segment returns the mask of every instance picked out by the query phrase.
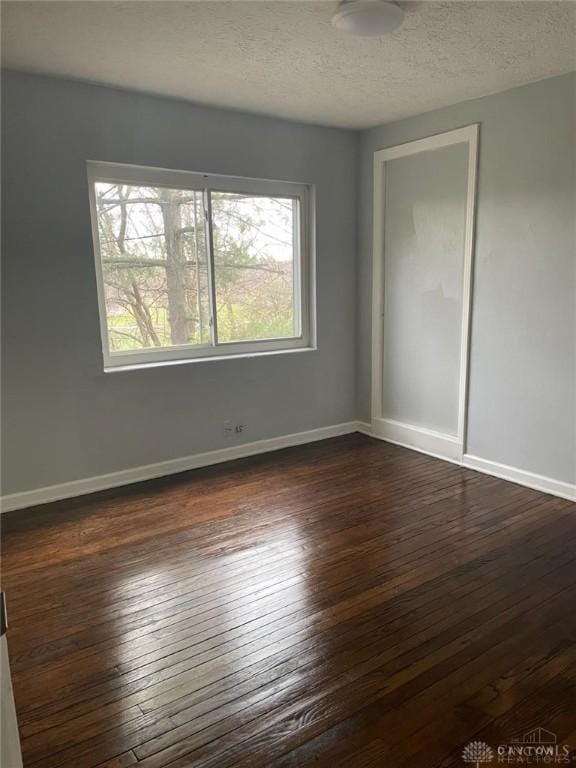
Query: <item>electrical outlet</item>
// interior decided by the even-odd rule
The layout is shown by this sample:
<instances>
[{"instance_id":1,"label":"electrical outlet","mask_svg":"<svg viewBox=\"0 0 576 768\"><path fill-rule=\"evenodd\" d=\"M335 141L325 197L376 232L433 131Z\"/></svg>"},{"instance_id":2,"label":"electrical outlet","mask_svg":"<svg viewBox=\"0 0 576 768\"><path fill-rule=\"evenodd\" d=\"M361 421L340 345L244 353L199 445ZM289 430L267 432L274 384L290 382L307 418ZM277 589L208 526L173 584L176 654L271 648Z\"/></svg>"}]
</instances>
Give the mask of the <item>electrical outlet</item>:
<instances>
[{"instance_id":1,"label":"electrical outlet","mask_svg":"<svg viewBox=\"0 0 576 768\"><path fill-rule=\"evenodd\" d=\"M240 423L233 423L229 421L223 422L223 436L228 439L242 434L245 430L247 425Z\"/></svg>"}]
</instances>

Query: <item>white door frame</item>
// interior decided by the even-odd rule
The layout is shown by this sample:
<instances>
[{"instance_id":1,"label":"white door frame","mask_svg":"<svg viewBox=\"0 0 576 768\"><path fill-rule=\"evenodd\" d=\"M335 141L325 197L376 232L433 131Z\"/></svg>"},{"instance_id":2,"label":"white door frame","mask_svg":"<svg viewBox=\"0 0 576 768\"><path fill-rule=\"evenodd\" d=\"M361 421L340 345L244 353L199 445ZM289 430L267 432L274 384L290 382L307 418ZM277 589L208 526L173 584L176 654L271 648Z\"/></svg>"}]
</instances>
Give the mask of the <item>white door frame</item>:
<instances>
[{"instance_id":1,"label":"white door frame","mask_svg":"<svg viewBox=\"0 0 576 768\"><path fill-rule=\"evenodd\" d=\"M465 451L466 435L472 276L474 240L479 123L399 145L379 150L374 153L373 231L372 356L372 391L371 422L373 435L382 439L455 461L460 461ZM386 161L462 143L468 143L468 172L466 201L462 301L462 326L460 351L459 395L457 436L451 436L384 418L382 411L383 377L384 265L384 231L385 219L384 178Z\"/></svg>"}]
</instances>

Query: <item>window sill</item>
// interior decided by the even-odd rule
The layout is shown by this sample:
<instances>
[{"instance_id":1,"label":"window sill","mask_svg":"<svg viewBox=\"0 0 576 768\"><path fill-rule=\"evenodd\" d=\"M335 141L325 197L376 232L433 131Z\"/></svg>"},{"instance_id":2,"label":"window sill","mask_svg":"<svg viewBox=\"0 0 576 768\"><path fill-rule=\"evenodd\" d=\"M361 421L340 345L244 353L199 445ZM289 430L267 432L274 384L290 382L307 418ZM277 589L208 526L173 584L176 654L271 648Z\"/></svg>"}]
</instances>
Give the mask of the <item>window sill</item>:
<instances>
[{"instance_id":1,"label":"window sill","mask_svg":"<svg viewBox=\"0 0 576 768\"><path fill-rule=\"evenodd\" d=\"M318 350L316 346L309 346L289 349L275 350L270 350L259 352L247 352L241 353L177 359L149 362L140 362L131 364L113 365L104 365L104 373L111 373L158 368L181 365L227 361L239 359L247 359L299 353L313 352Z\"/></svg>"}]
</instances>

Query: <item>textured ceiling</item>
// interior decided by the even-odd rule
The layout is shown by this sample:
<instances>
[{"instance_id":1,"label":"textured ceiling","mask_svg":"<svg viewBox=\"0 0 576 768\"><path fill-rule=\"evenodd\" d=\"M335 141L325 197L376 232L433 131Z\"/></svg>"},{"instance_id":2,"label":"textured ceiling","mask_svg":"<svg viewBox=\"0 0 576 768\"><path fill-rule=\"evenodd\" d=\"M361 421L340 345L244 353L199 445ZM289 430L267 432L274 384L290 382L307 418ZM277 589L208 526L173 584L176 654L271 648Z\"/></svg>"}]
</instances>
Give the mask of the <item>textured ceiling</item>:
<instances>
[{"instance_id":1,"label":"textured ceiling","mask_svg":"<svg viewBox=\"0 0 576 768\"><path fill-rule=\"evenodd\" d=\"M571 1L475 2L401 2L407 13L404 25L392 35L381 38L351 38L337 31L329 24L336 2L282 1L138 2L26 2L2 2L4 64L13 68L93 81L211 104L323 124L357 128L368 127L576 69L576 3Z\"/></svg>"}]
</instances>

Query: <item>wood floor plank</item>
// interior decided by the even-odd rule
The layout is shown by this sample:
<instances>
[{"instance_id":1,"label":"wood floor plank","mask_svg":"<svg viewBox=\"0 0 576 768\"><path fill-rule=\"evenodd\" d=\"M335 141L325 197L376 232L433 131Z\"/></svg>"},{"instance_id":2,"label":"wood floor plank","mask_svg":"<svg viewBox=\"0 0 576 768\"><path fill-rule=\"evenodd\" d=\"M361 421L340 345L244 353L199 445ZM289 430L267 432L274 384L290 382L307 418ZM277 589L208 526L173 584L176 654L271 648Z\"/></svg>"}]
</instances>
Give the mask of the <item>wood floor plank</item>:
<instances>
[{"instance_id":1,"label":"wood floor plank","mask_svg":"<svg viewBox=\"0 0 576 768\"><path fill-rule=\"evenodd\" d=\"M353 590L351 598L346 601L346 592L339 592L338 611L342 612L348 604L354 605L360 600L359 609L365 613L370 604L379 604L389 596L397 593L399 582L407 589L411 583L403 576L387 581L383 584L369 590L363 590L358 594L357 590ZM168 669L162 672L161 677L153 674L138 686L138 678L133 682L125 676L122 677L122 684L133 692L143 689L146 699L150 694L149 688L154 688L155 692L164 689L169 689L173 684L170 680L177 678L174 670ZM47 688L50 696L56 695L57 700L57 707L62 708L64 700L61 693L52 681L52 685ZM118 685L113 681L101 684L98 690L92 689L91 694L102 693L108 690L113 691ZM426 573L425 569L421 569L417 576L412 575L413 568L408 566L412 583L419 583L422 573ZM484 545L484 551L490 551L492 558L497 555L498 550ZM454 562L443 568L445 574L448 570L454 573ZM177 671L186 673L186 669L192 669L198 665L193 664ZM561 535L563 530L557 530L558 526L553 526L554 535ZM250 661L250 657L242 658L242 665L247 665ZM466 563L462 566L465 571L470 570L471 565ZM478 554L478 548L471 548L472 553ZM438 572L431 571L429 576L437 576ZM297 642L297 638L292 638L290 645ZM192 674L195 679L198 673L193 671ZM329 611L334 613L334 606ZM137 702L142 702L142 696ZM542 536L541 530L538 536Z\"/></svg>"},{"instance_id":2,"label":"wood floor plank","mask_svg":"<svg viewBox=\"0 0 576 768\"><path fill-rule=\"evenodd\" d=\"M3 516L3 577L10 611L9 643L26 768L236 768L433 767L458 765L465 740L508 738L539 723L567 741L576 733L575 640L576 505L359 435L351 435Z\"/></svg>"},{"instance_id":3,"label":"wood floor plank","mask_svg":"<svg viewBox=\"0 0 576 768\"><path fill-rule=\"evenodd\" d=\"M396 531L394 536L388 535L385 537L385 541L380 541L382 537L376 536L370 536L370 546L365 545L361 548L364 555L368 555L375 546L379 547L387 541L394 545L395 549L395 554L397 554L398 542L401 538L403 544L408 540L418 543L417 537L413 535L407 535L409 530L405 529L399 535ZM310 568L317 568L319 563L325 567L330 563L332 566L338 564L338 560L345 558L352 560L351 555L354 554L349 547L341 547L340 551L328 561L325 557L320 558L315 554L314 563ZM440 539L442 544L446 544L446 537L451 533L450 529L446 532L442 531L442 535L435 538L428 537L426 541L418 546L427 548L427 559L430 560L430 554L436 554L438 550L432 546L436 541ZM28 667L33 666L32 660L40 657L43 663L47 662L46 654L40 653L41 648L35 648L31 660L30 657L24 657L30 660ZM122 634L122 642L130 642L136 636L140 639L142 632L132 636L129 631L125 630ZM510 509L500 507L496 510L509 516L507 519L515 519L514 514L510 515ZM473 508L471 508L468 520L468 527L474 522L476 514ZM418 532L418 538L429 529L424 521L423 521ZM523 511L521 515L522 520L525 521L529 519L533 509ZM85 633L91 640L90 645L93 646L96 641L93 631ZM432 523L432 526L436 532L443 530L444 526ZM70 650L70 646L65 646L66 650L66 655L69 662ZM355 545L355 552L361 551L359 545ZM54 644L52 643L49 648L54 652ZM485 528L486 523L480 522L481 526ZM179 611L172 611L177 615ZM162 626L165 626L166 622L162 622ZM139 642L138 647L140 648L142 644ZM546 504L551 502L540 502ZM494 522L494 518L492 518L492 525ZM114 642L119 642L115 638ZM452 525L452 533L454 528ZM372 561L375 566L373 558Z\"/></svg>"},{"instance_id":4,"label":"wood floor plank","mask_svg":"<svg viewBox=\"0 0 576 768\"><path fill-rule=\"evenodd\" d=\"M433 669L437 679L442 679L449 664L456 663L455 658L462 648L488 632L487 627L496 628L508 618L504 625L506 631L510 631L513 621L531 603L529 598L526 604L518 604L481 626L451 640L452 632L447 632L386 664L386 656L375 657L356 667L346 678L353 677L353 682L331 681L312 694L289 697L273 710L260 716L255 706L231 723L220 722L218 727L224 731L217 741L209 738L210 734L200 732L198 743L188 738L142 761L144 768L162 768L168 765L181 768L192 760L194 765L243 768L257 761L272 760L297 743L322 731L334 721L354 714L368 701L389 696L394 705L416 691L419 687L407 685ZM135 748L136 755L145 757L146 748ZM548 599L558 587L556 583L549 592L542 591ZM494 643L494 636L490 633L485 642ZM477 653L468 647L468 653Z\"/></svg>"}]
</instances>

